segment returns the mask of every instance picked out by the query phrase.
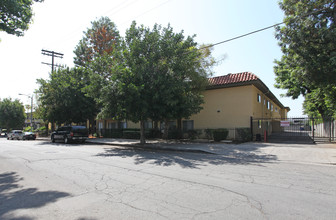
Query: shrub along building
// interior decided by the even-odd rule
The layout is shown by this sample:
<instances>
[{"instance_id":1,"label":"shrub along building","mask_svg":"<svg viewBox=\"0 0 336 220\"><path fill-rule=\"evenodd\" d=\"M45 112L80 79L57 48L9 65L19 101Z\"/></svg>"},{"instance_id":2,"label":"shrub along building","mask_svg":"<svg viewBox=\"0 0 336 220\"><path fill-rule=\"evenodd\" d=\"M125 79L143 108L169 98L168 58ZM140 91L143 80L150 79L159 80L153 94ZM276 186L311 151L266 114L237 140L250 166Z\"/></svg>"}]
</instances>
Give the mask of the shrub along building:
<instances>
[{"instance_id":1,"label":"shrub along building","mask_svg":"<svg viewBox=\"0 0 336 220\"><path fill-rule=\"evenodd\" d=\"M253 134L263 133L261 123L265 123L265 119L286 119L289 108L284 106L269 89L255 74L248 72L233 74L209 78L209 85L204 92L204 100L203 109L197 114L191 116L190 118L182 120L182 130L185 132L189 130L195 130L202 131L204 136L207 129L213 129L224 128L229 130L229 134L228 138L232 139L236 139L238 135L236 131L240 129L244 129ZM97 126L98 130L120 128L139 128L139 125L131 122L118 122L111 120L97 120ZM169 128L173 128L177 126L177 122L171 120ZM153 128L153 122L149 121L145 125L148 129ZM282 128L273 126L273 130ZM161 130L165 126L161 123ZM252 123L253 120L257 123Z\"/></svg>"}]
</instances>

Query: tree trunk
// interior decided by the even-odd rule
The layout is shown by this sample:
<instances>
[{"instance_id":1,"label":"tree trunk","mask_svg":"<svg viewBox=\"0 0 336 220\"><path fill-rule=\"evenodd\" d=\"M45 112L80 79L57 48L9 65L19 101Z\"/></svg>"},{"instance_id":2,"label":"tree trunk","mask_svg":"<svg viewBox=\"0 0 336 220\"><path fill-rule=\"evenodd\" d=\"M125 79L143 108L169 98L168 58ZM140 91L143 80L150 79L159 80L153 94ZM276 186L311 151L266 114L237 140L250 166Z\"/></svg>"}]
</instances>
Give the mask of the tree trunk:
<instances>
[{"instance_id":1,"label":"tree trunk","mask_svg":"<svg viewBox=\"0 0 336 220\"><path fill-rule=\"evenodd\" d=\"M154 121L154 128L155 130L159 130L158 123L158 121Z\"/></svg>"},{"instance_id":2,"label":"tree trunk","mask_svg":"<svg viewBox=\"0 0 336 220\"><path fill-rule=\"evenodd\" d=\"M164 130L163 139L167 139L166 140L168 139L169 127L169 123L168 119L165 119L164 123L165 121L165 126Z\"/></svg>"},{"instance_id":3,"label":"tree trunk","mask_svg":"<svg viewBox=\"0 0 336 220\"><path fill-rule=\"evenodd\" d=\"M156 138L161 138L161 133L159 127L159 122L158 121L154 121L154 133L155 131L154 136Z\"/></svg>"},{"instance_id":4,"label":"tree trunk","mask_svg":"<svg viewBox=\"0 0 336 220\"><path fill-rule=\"evenodd\" d=\"M146 121L142 120L140 122L140 144L143 145L146 143L145 138L145 122Z\"/></svg>"},{"instance_id":5,"label":"tree trunk","mask_svg":"<svg viewBox=\"0 0 336 220\"><path fill-rule=\"evenodd\" d=\"M181 139L182 137L182 132L183 134L182 129L182 120L180 117L177 121L177 128L179 133L178 134L178 138Z\"/></svg>"},{"instance_id":6,"label":"tree trunk","mask_svg":"<svg viewBox=\"0 0 336 220\"><path fill-rule=\"evenodd\" d=\"M46 122L44 125L46 129L46 134L48 137L49 133L49 122Z\"/></svg>"}]
</instances>

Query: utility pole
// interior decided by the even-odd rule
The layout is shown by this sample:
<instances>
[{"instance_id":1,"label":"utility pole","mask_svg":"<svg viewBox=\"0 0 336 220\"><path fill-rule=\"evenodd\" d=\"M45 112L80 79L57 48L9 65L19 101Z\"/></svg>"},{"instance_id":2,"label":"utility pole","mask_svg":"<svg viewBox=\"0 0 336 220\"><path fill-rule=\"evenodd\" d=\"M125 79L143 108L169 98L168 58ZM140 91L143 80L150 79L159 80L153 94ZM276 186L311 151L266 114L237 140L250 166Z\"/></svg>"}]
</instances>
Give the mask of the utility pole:
<instances>
[{"instance_id":1,"label":"utility pole","mask_svg":"<svg viewBox=\"0 0 336 220\"><path fill-rule=\"evenodd\" d=\"M42 64L51 65L51 74L54 70L54 66L61 67L61 66L56 64L55 66L54 60L55 56L56 58L60 58L62 59L64 55L64 54L52 51L42 49L42 55L51 56L52 58L52 62L51 64L49 63L42 62Z\"/></svg>"},{"instance_id":2,"label":"utility pole","mask_svg":"<svg viewBox=\"0 0 336 220\"><path fill-rule=\"evenodd\" d=\"M28 95L19 93L19 95L27 96L27 97L31 99L31 113L30 118L31 128L31 132L33 132L33 95Z\"/></svg>"}]
</instances>

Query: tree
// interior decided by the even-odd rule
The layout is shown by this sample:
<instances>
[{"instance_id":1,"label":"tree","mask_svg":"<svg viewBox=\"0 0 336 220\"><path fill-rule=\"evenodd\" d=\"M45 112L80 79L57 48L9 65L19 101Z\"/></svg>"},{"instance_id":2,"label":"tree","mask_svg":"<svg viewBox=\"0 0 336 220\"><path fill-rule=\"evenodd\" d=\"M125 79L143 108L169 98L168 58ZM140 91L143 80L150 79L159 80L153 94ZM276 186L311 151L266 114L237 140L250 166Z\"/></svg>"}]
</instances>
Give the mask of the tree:
<instances>
[{"instance_id":1,"label":"tree","mask_svg":"<svg viewBox=\"0 0 336 220\"><path fill-rule=\"evenodd\" d=\"M43 119L50 122L55 122L59 124L64 123L68 124L73 123L80 123L84 122L88 119L92 120L97 113L97 106L93 99L87 96L83 90L89 83L88 73L82 68L73 68L71 69L67 68L65 69L60 69L57 71L52 73L49 80L39 79L37 81L40 86L38 90L40 106L39 107L39 112Z\"/></svg>"},{"instance_id":2,"label":"tree","mask_svg":"<svg viewBox=\"0 0 336 220\"><path fill-rule=\"evenodd\" d=\"M134 21L126 33L122 52L115 50L112 57L106 54L97 58L91 62L90 68L92 72L91 79L92 84L97 86L92 86L91 93L95 93L97 98L102 105L102 114L106 116L111 116L117 119L126 119L135 122L140 122L141 143L145 144L144 129L144 122L149 119L166 121L179 118L188 117L192 114L199 112L201 109L200 105L203 101L203 97L201 93L207 82L207 77L211 59L207 59L210 55L202 51L197 49L197 44L194 40L194 37L184 37L183 32L178 33L174 33L171 27L164 28L155 24L152 30L143 26L137 26Z\"/></svg>"},{"instance_id":3,"label":"tree","mask_svg":"<svg viewBox=\"0 0 336 220\"><path fill-rule=\"evenodd\" d=\"M45 0L4 0L0 2L0 31L4 31L8 33L8 34L12 34L18 36L23 36L23 32L27 30L28 30L30 22L31 22L33 14L32 9L33 2L42 2Z\"/></svg>"},{"instance_id":4,"label":"tree","mask_svg":"<svg viewBox=\"0 0 336 220\"><path fill-rule=\"evenodd\" d=\"M23 125L24 125L25 117L24 107L22 103L18 100L17 99L13 101L9 98L1 100L0 101L0 127L5 128L8 130L13 129L22 129Z\"/></svg>"},{"instance_id":5,"label":"tree","mask_svg":"<svg viewBox=\"0 0 336 220\"><path fill-rule=\"evenodd\" d=\"M274 69L276 76L276 87L284 89L287 89L286 95L294 99L301 95L305 96L304 108L306 113L313 115L319 114L323 117L327 117L335 114L333 106L335 105L334 101L336 81L336 28L335 30L336 15L335 2L328 0L307 0L303 1L295 0L284 0L278 4L285 14L285 26L276 28L277 33L276 37L279 41L283 55L281 60L276 60Z\"/></svg>"},{"instance_id":6,"label":"tree","mask_svg":"<svg viewBox=\"0 0 336 220\"><path fill-rule=\"evenodd\" d=\"M91 22L92 26L84 33L84 37L80 41L76 47L74 51L75 55L74 59L74 63L78 66L84 66L93 60L98 56L105 54L103 53L111 54L114 49L119 45L120 38L119 33L115 24L107 17L101 17L99 20Z\"/></svg>"}]
</instances>

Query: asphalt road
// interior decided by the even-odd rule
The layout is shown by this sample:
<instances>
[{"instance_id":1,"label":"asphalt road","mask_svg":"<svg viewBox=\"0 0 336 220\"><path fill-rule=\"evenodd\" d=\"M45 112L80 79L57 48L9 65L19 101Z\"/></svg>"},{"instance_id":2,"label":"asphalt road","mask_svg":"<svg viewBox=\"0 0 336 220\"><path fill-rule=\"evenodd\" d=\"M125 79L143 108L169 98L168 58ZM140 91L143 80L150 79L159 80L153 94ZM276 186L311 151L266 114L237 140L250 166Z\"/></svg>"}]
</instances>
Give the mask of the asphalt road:
<instances>
[{"instance_id":1,"label":"asphalt road","mask_svg":"<svg viewBox=\"0 0 336 220\"><path fill-rule=\"evenodd\" d=\"M76 144L51 143L47 141L10 141L0 138L0 219L5 220L66 219L86 220L111 219L255 219L336 219L336 156L336 147L332 145L275 145L263 144L223 145L223 151L218 150L218 154L207 154L183 152L146 150L113 146L86 144L82 145Z\"/></svg>"}]
</instances>

